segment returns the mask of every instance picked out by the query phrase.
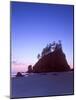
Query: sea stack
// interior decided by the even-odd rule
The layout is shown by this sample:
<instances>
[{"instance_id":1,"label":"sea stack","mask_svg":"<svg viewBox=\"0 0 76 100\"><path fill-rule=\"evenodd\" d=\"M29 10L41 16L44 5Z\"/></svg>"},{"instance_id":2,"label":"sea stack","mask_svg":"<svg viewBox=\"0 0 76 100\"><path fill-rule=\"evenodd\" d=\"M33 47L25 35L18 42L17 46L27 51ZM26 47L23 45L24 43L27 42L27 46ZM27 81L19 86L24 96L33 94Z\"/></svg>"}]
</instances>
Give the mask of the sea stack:
<instances>
[{"instance_id":1,"label":"sea stack","mask_svg":"<svg viewBox=\"0 0 76 100\"><path fill-rule=\"evenodd\" d=\"M55 49L54 51L49 53L46 55L45 55L39 59L37 63L33 66L33 71L34 73L38 73L51 72L57 72L70 71L70 66L69 66L67 61L66 58L66 57L62 49L63 48L58 48L60 47L56 48Z\"/></svg>"}]
</instances>

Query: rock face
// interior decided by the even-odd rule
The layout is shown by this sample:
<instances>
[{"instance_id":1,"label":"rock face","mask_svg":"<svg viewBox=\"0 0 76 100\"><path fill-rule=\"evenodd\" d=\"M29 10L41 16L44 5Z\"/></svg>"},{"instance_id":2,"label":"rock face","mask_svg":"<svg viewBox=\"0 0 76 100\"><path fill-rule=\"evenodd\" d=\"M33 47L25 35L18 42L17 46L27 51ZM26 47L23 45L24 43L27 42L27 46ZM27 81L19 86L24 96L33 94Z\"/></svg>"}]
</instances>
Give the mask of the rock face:
<instances>
[{"instance_id":1,"label":"rock face","mask_svg":"<svg viewBox=\"0 0 76 100\"><path fill-rule=\"evenodd\" d=\"M33 67L33 72L36 73L49 72L58 72L69 71L70 69L70 67L67 62L65 55L61 49L57 49L59 50L55 50L55 51L48 54L44 56L40 59L38 61Z\"/></svg>"}]
</instances>

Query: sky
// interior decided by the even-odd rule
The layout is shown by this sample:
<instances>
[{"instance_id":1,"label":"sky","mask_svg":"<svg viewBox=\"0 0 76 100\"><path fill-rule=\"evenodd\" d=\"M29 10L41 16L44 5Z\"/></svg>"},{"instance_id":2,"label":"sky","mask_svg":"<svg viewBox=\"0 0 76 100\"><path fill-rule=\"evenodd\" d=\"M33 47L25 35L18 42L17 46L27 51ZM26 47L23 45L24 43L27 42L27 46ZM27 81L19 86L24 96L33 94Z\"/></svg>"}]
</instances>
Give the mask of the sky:
<instances>
[{"instance_id":1,"label":"sky","mask_svg":"<svg viewBox=\"0 0 76 100\"><path fill-rule=\"evenodd\" d=\"M73 67L73 32L73 6L71 5L64 5L46 4L33 3L19 2L11 2L11 36L12 52L11 57L12 61L12 70L13 72L18 71L23 71L27 69L28 65L34 65L37 61L37 56L39 52L40 54L42 50L48 43L52 43L54 41L58 42L59 39L60 41L61 39L62 43L63 50L66 56L66 58L68 62L72 69Z\"/></svg>"}]
</instances>

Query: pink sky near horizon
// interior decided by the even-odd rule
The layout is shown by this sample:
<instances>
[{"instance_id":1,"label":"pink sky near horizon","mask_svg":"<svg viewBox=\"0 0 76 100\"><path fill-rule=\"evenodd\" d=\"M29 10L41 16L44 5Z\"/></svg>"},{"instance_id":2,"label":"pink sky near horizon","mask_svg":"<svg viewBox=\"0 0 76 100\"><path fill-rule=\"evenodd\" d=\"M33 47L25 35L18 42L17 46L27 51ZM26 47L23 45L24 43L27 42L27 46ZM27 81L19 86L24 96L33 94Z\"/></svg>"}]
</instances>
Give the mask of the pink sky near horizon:
<instances>
[{"instance_id":1,"label":"pink sky near horizon","mask_svg":"<svg viewBox=\"0 0 76 100\"><path fill-rule=\"evenodd\" d=\"M11 71L12 73L17 72L26 72L28 70L28 66L31 65L33 66L35 64L31 63L28 63L16 62L15 61L11 63Z\"/></svg>"}]
</instances>

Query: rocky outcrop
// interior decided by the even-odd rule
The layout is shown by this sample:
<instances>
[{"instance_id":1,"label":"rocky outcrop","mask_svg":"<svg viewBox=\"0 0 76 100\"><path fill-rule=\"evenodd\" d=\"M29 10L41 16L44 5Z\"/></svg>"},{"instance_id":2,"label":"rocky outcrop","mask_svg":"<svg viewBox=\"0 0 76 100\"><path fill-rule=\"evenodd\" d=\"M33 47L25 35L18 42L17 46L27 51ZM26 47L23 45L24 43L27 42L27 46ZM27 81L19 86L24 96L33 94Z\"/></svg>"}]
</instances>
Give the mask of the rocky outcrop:
<instances>
[{"instance_id":1,"label":"rocky outcrop","mask_svg":"<svg viewBox=\"0 0 76 100\"><path fill-rule=\"evenodd\" d=\"M62 50L60 49L56 50L55 51L48 54L39 59L37 63L33 66L33 72L36 73L49 72L58 72L69 71L70 69L70 67L67 62L66 57Z\"/></svg>"}]
</instances>

